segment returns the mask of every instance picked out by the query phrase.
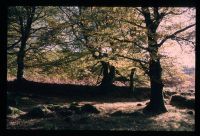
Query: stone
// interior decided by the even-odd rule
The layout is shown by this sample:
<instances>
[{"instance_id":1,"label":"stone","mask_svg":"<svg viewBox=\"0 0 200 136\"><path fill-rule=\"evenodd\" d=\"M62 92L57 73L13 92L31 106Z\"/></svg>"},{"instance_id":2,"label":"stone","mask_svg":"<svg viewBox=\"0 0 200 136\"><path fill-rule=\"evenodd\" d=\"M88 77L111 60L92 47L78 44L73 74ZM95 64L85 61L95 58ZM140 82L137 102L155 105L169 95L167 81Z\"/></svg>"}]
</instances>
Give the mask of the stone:
<instances>
[{"instance_id":1,"label":"stone","mask_svg":"<svg viewBox=\"0 0 200 136\"><path fill-rule=\"evenodd\" d=\"M117 111L115 112L114 112L110 115L113 116L119 116L126 115L121 111Z\"/></svg>"},{"instance_id":2,"label":"stone","mask_svg":"<svg viewBox=\"0 0 200 136\"><path fill-rule=\"evenodd\" d=\"M48 117L48 114L52 113L47 107L43 105L38 105L40 106L37 106L30 110L25 116L29 118L39 118Z\"/></svg>"},{"instance_id":3,"label":"stone","mask_svg":"<svg viewBox=\"0 0 200 136\"><path fill-rule=\"evenodd\" d=\"M131 115L129 116L134 116L138 117L139 116L143 116L143 114L141 112L137 111L129 113Z\"/></svg>"},{"instance_id":4,"label":"stone","mask_svg":"<svg viewBox=\"0 0 200 136\"><path fill-rule=\"evenodd\" d=\"M171 97L170 104L177 107L184 108L194 109L195 107L195 99L193 98L188 98L184 96L178 95L174 95Z\"/></svg>"},{"instance_id":5,"label":"stone","mask_svg":"<svg viewBox=\"0 0 200 136\"><path fill-rule=\"evenodd\" d=\"M49 109L52 111L59 111L59 110L64 108L64 106L55 104L48 104L47 107Z\"/></svg>"},{"instance_id":6,"label":"stone","mask_svg":"<svg viewBox=\"0 0 200 136\"><path fill-rule=\"evenodd\" d=\"M85 104L85 105L81 107L81 112L88 113L93 113L97 114L100 113L99 109L98 111L96 107L91 105L92 104Z\"/></svg>"},{"instance_id":7,"label":"stone","mask_svg":"<svg viewBox=\"0 0 200 136\"><path fill-rule=\"evenodd\" d=\"M193 111L191 111L191 110L187 112L188 114L193 115L194 114Z\"/></svg>"},{"instance_id":8,"label":"stone","mask_svg":"<svg viewBox=\"0 0 200 136\"><path fill-rule=\"evenodd\" d=\"M8 106L7 110L7 114L10 115L19 115L25 113L23 111L18 109L19 108Z\"/></svg>"},{"instance_id":9,"label":"stone","mask_svg":"<svg viewBox=\"0 0 200 136\"><path fill-rule=\"evenodd\" d=\"M70 105L70 107L68 109L75 112L77 114L81 114L81 107L73 105Z\"/></svg>"},{"instance_id":10,"label":"stone","mask_svg":"<svg viewBox=\"0 0 200 136\"><path fill-rule=\"evenodd\" d=\"M138 103L137 106L142 106L142 104L140 103Z\"/></svg>"},{"instance_id":11,"label":"stone","mask_svg":"<svg viewBox=\"0 0 200 136\"><path fill-rule=\"evenodd\" d=\"M71 116L74 112L70 110L66 109L59 109L61 110L57 111L57 113L63 116Z\"/></svg>"}]
</instances>

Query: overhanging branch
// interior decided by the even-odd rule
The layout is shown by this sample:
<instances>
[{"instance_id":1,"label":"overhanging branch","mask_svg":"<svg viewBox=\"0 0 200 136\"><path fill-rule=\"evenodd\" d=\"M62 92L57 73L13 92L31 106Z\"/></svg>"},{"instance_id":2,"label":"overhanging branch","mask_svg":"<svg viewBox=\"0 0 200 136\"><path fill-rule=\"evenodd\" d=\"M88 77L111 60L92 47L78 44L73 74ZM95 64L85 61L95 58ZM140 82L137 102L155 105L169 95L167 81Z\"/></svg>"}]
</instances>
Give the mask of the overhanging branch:
<instances>
[{"instance_id":1,"label":"overhanging branch","mask_svg":"<svg viewBox=\"0 0 200 136\"><path fill-rule=\"evenodd\" d=\"M164 42L165 42L169 39L173 38L178 34L196 25L196 23L191 25L190 25L173 33L173 34L166 36L158 45L158 47L162 46Z\"/></svg>"}]
</instances>

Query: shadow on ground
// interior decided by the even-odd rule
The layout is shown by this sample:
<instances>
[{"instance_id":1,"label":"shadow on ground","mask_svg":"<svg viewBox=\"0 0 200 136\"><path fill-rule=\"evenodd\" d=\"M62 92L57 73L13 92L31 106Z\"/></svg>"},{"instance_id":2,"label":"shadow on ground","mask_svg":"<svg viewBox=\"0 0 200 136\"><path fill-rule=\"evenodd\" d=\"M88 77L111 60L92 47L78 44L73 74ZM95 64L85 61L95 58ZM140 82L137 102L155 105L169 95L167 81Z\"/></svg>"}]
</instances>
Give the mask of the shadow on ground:
<instances>
[{"instance_id":1,"label":"shadow on ground","mask_svg":"<svg viewBox=\"0 0 200 136\"><path fill-rule=\"evenodd\" d=\"M117 98L133 98L133 97L139 100L144 100L149 99L150 95L150 88L137 88L135 89L135 93L133 96L133 92L127 87L114 86L107 88L105 88L97 86L77 85L69 84L58 84L42 83L24 80L25 81L20 82L14 81L8 81L7 84L7 91L10 92L22 93L31 94L42 96L48 96L53 97L57 96L67 98L74 98L77 100L103 100L107 100L110 98L115 98L118 102Z\"/></svg>"}]
</instances>

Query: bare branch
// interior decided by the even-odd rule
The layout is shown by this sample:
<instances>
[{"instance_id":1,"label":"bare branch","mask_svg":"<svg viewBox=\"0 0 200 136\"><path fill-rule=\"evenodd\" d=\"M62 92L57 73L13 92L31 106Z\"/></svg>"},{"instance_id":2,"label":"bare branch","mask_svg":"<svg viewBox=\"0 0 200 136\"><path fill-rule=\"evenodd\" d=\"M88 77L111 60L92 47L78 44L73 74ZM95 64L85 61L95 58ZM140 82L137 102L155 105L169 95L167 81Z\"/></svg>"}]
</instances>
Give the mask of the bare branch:
<instances>
[{"instance_id":1,"label":"bare branch","mask_svg":"<svg viewBox=\"0 0 200 136\"><path fill-rule=\"evenodd\" d=\"M196 25L196 23L191 25L190 25L173 33L173 34L166 36L158 45L158 47L162 46L164 42L165 42L169 39L173 38L178 34Z\"/></svg>"},{"instance_id":2,"label":"bare branch","mask_svg":"<svg viewBox=\"0 0 200 136\"><path fill-rule=\"evenodd\" d=\"M16 42L11 45L12 46L7 47L7 50L9 50L13 48L20 42L21 42L21 38Z\"/></svg>"},{"instance_id":3,"label":"bare branch","mask_svg":"<svg viewBox=\"0 0 200 136\"><path fill-rule=\"evenodd\" d=\"M138 46L140 48L148 51L148 48L144 47L143 46L136 43L136 42L125 39L121 40L115 37L109 37L113 39L121 42L134 43L134 45Z\"/></svg>"},{"instance_id":4,"label":"bare branch","mask_svg":"<svg viewBox=\"0 0 200 136\"><path fill-rule=\"evenodd\" d=\"M140 25L132 21L125 20L123 19L124 20L121 19L120 21L128 23L132 25L134 25L143 29L146 29L146 27Z\"/></svg>"},{"instance_id":5,"label":"bare branch","mask_svg":"<svg viewBox=\"0 0 200 136\"><path fill-rule=\"evenodd\" d=\"M116 56L124 58L137 62L142 62L146 64L149 62L146 62L146 61L134 58L132 58L118 54L116 54Z\"/></svg>"},{"instance_id":6,"label":"bare branch","mask_svg":"<svg viewBox=\"0 0 200 136\"><path fill-rule=\"evenodd\" d=\"M138 12L139 10L139 13L143 14L142 10L138 9L140 8L135 8Z\"/></svg>"},{"instance_id":7,"label":"bare branch","mask_svg":"<svg viewBox=\"0 0 200 136\"><path fill-rule=\"evenodd\" d=\"M29 34L32 34L39 30L43 29L47 29L47 27L39 27L41 28L37 28L35 29L31 28L32 32Z\"/></svg>"}]
</instances>

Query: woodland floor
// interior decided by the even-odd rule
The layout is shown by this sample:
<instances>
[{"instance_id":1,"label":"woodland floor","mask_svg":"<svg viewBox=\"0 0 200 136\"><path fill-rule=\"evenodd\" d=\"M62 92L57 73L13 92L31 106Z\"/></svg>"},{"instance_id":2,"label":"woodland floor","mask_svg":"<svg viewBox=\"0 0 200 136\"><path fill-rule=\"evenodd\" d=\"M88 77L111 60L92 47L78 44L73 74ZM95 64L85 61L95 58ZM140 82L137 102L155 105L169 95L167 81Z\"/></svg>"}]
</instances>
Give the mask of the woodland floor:
<instances>
[{"instance_id":1,"label":"woodland floor","mask_svg":"<svg viewBox=\"0 0 200 136\"><path fill-rule=\"evenodd\" d=\"M16 107L22 111L27 112L33 107L39 104L51 104L68 105L72 102L77 102L81 105L88 103L96 107L100 112L99 114L74 114L70 116L66 117L62 116L57 116L44 118L34 119L23 119L19 117L11 116L7 116L7 129L44 129L51 130L49 129L58 130L62 129L67 130L113 130L148 131L194 131L195 127L195 111L190 109L178 108L173 106L169 104L169 99L165 99L168 112L156 116L144 115L141 110L146 106L146 103L150 100L141 100L133 98L97 98L89 100L83 100L75 98L54 97L38 95L19 95L21 100ZM127 115L115 116L111 116L111 114L116 111L131 112L137 111L142 113L139 115L125 116ZM188 114L188 111L193 111L194 114Z\"/></svg>"}]
</instances>

